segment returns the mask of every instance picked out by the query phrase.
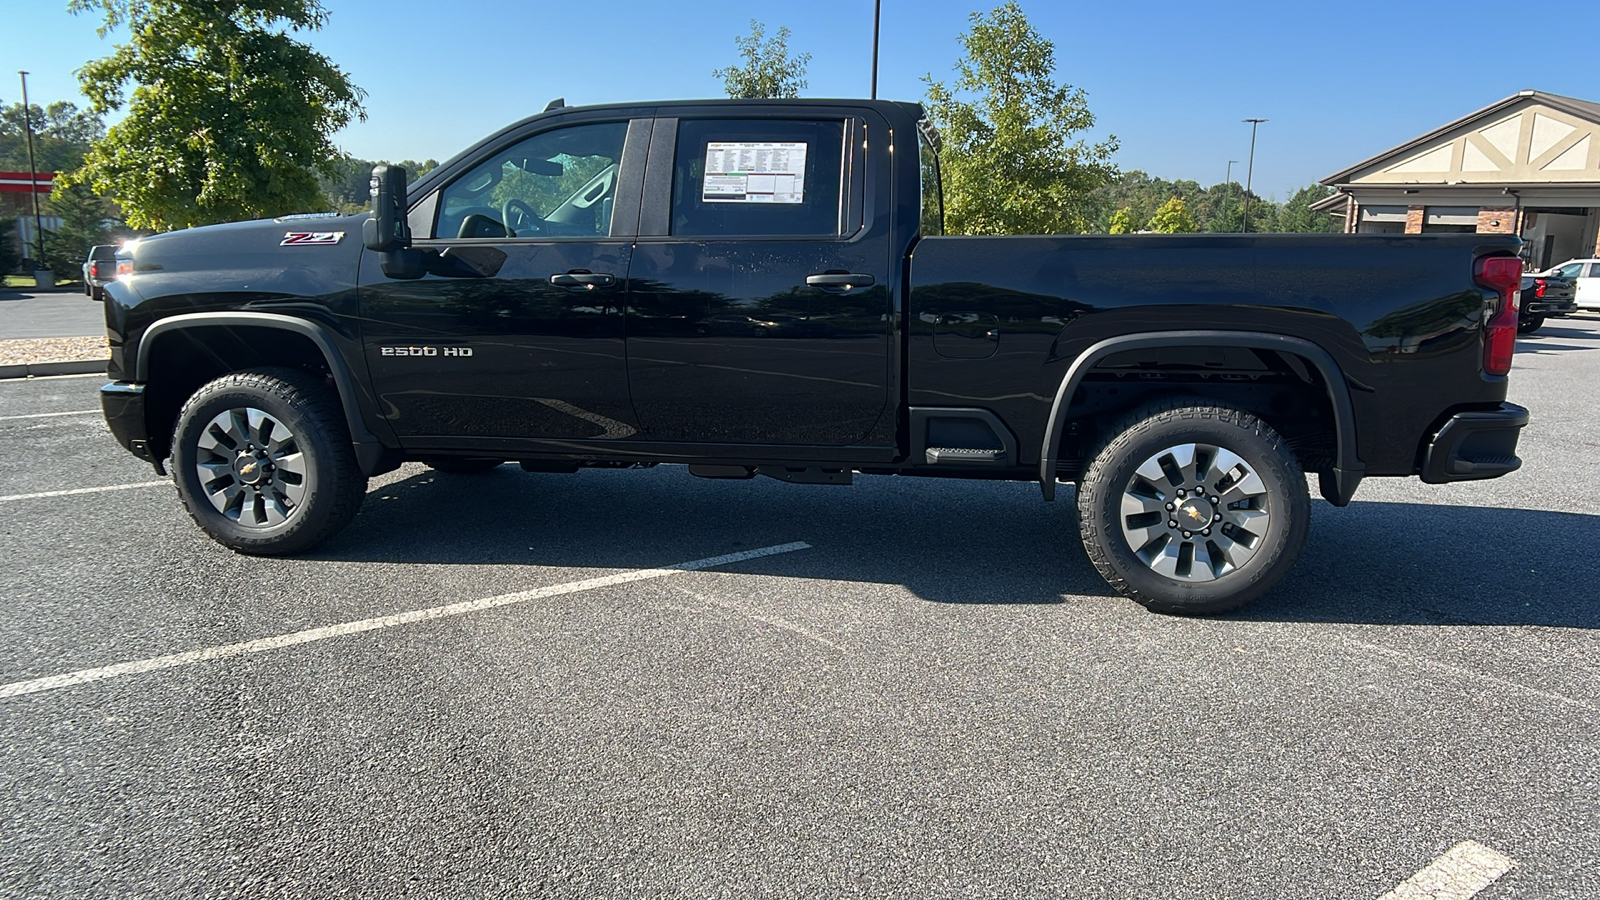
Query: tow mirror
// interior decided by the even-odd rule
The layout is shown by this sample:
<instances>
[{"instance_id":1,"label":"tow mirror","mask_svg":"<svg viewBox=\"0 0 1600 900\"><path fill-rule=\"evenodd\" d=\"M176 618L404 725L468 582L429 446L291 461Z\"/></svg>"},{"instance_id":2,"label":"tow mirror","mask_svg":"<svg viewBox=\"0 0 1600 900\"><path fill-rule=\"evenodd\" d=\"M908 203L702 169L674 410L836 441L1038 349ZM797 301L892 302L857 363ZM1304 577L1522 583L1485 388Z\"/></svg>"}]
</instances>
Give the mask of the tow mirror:
<instances>
[{"instance_id":1,"label":"tow mirror","mask_svg":"<svg viewBox=\"0 0 1600 900\"><path fill-rule=\"evenodd\" d=\"M372 200L372 215L363 225L363 243L368 249L382 253L381 267L386 276L393 278L420 278L423 273L421 253L411 248L411 235L407 218L406 169L400 166L378 165L373 168L370 184Z\"/></svg>"}]
</instances>

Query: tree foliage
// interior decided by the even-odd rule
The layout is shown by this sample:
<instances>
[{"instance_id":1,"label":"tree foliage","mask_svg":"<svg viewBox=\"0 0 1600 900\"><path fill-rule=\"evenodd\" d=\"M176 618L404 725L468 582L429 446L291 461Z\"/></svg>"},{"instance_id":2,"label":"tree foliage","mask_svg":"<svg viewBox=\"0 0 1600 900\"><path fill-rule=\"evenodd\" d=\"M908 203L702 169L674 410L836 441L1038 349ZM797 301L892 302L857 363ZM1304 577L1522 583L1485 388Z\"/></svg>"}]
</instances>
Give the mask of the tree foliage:
<instances>
[{"instance_id":1,"label":"tree foliage","mask_svg":"<svg viewBox=\"0 0 1600 900\"><path fill-rule=\"evenodd\" d=\"M789 54L788 43L791 33L788 27L780 26L775 36L765 39L765 25L752 18L748 35L735 39L739 54L745 60L743 65L714 70L713 75L723 79L728 96L735 99L796 98L807 85L806 70L811 57L811 53Z\"/></svg>"},{"instance_id":2,"label":"tree foliage","mask_svg":"<svg viewBox=\"0 0 1600 900\"><path fill-rule=\"evenodd\" d=\"M332 162L328 170L320 174L319 181L326 211L342 213L355 213L371 208L370 179L373 167L380 164L402 165L407 171L409 179L415 180L438 166L439 162L433 159L419 161L407 159L394 163L384 160L369 160L348 156L341 156Z\"/></svg>"},{"instance_id":3,"label":"tree foliage","mask_svg":"<svg viewBox=\"0 0 1600 900\"><path fill-rule=\"evenodd\" d=\"M18 270L21 264L21 255L14 239L14 233L16 221L14 217L0 216L0 276L12 273Z\"/></svg>"},{"instance_id":4,"label":"tree foliage","mask_svg":"<svg viewBox=\"0 0 1600 900\"><path fill-rule=\"evenodd\" d=\"M102 15L101 35L124 25L131 36L109 56L89 63L79 71L80 84L98 114L127 107L127 115L93 146L77 179L118 200L130 226L160 230L303 211L322 205L317 172L327 172L337 154L330 136L353 119L365 117L359 102L365 94L328 58L293 37L294 32L320 29L328 15L316 0L70 0L72 12ZM128 84L134 85L130 99L123 96Z\"/></svg>"},{"instance_id":5,"label":"tree foliage","mask_svg":"<svg viewBox=\"0 0 1600 900\"><path fill-rule=\"evenodd\" d=\"M1298 190L1278 211L1276 218L1277 230L1281 232L1306 233L1329 233L1341 231L1341 226L1332 215L1311 209L1312 204L1333 194L1333 188L1319 184L1314 184Z\"/></svg>"},{"instance_id":6,"label":"tree foliage","mask_svg":"<svg viewBox=\"0 0 1600 900\"><path fill-rule=\"evenodd\" d=\"M104 136L105 128L100 116L91 110L80 110L73 102L59 101L44 106L30 104L29 108L34 137L34 153L37 170L43 172L67 172L79 167L94 141ZM29 163L24 112L22 103L13 103L0 108L0 171L27 171Z\"/></svg>"},{"instance_id":7,"label":"tree foliage","mask_svg":"<svg viewBox=\"0 0 1600 900\"><path fill-rule=\"evenodd\" d=\"M1109 234L1120 235L1135 233L1142 226L1134 224L1132 212L1130 207L1122 207L1112 214L1109 223Z\"/></svg>"},{"instance_id":8,"label":"tree foliage","mask_svg":"<svg viewBox=\"0 0 1600 900\"><path fill-rule=\"evenodd\" d=\"M1181 198L1173 196L1159 208L1147 223L1146 228L1152 232L1166 234L1192 233L1200 230L1186 209L1184 202Z\"/></svg>"},{"instance_id":9,"label":"tree foliage","mask_svg":"<svg viewBox=\"0 0 1600 900\"><path fill-rule=\"evenodd\" d=\"M109 204L84 184L69 183L51 192L48 211L61 219L60 227L47 231L44 244L43 259L47 267L62 278L75 279L91 247L97 244L108 243L109 233L108 224L111 214Z\"/></svg>"},{"instance_id":10,"label":"tree foliage","mask_svg":"<svg viewBox=\"0 0 1600 900\"><path fill-rule=\"evenodd\" d=\"M971 15L971 30L960 38L966 53L956 65L957 76L950 86L926 76L927 110L943 136L941 163L948 232L959 234L1074 233L1088 230L1095 218L1094 192L1117 174L1109 159L1119 145L1114 136L1092 146L1074 136L1095 124L1083 90L1055 82L1055 46L1032 27L1014 0L985 13Z\"/></svg>"}]
</instances>

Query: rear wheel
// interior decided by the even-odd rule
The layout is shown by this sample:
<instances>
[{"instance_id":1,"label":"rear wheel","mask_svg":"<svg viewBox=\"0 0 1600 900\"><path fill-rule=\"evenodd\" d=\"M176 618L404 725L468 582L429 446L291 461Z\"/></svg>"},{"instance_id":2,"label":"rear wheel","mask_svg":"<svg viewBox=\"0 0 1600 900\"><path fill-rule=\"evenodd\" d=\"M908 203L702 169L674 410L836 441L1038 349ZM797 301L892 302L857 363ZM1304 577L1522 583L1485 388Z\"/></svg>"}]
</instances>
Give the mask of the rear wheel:
<instances>
[{"instance_id":1,"label":"rear wheel","mask_svg":"<svg viewBox=\"0 0 1600 900\"><path fill-rule=\"evenodd\" d=\"M437 471L449 474L477 474L491 471L504 463L503 459L440 457L426 460L425 464Z\"/></svg>"},{"instance_id":2,"label":"rear wheel","mask_svg":"<svg viewBox=\"0 0 1600 900\"><path fill-rule=\"evenodd\" d=\"M228 374L205 385L189 398L179 415L173 442L173 466L178 492L192 518L211 538L239 552L262 555L280 555L309 549L344 528L356 514L365 495L366 479L358 467L337 394L317 377L295 369L266 369Z\"/></svg>"},{"instance_id":3,"label":"rear wheel","mask_svg":"<svg viewBox=\"0 0 1600 900\"><path fill-rule=\"evenodd\" d=\"M1114 425L1113 436L1093 457L1080 484L1077 500L1082 542L1093 565L1114 589L1156 612L1187 614L1217 613L1247 604L1271 590L1295 564L1308 532L1310 501L1302 468L1280 435L1256 416L1234 408L1179 400L1145 407Z\"/></svg>"},{"instance_id":4,"label":"rear wheel","mask_svg":"<svg viewBox=\"0 0 1600 900\"><path fill-rule=\"evenodd\" d=\"M1519 319L1517 330L1519 334L1526 334L1533 333L1544 324L1546 316L1527 316Z\"/></svg>"}]
</instances>

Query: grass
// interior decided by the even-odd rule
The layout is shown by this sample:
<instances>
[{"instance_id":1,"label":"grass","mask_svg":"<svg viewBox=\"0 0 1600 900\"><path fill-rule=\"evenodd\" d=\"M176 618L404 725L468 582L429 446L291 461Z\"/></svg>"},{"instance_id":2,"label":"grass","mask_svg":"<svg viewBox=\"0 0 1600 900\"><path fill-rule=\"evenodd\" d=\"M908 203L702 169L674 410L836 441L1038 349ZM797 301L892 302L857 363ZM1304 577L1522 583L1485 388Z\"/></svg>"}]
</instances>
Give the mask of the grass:
<instances>
[{"instance_id":1,"label":"grass","mask_svg":"<svg viewBox=\"0 0 1600 900\"><path fill-rule=\"evenodd\" d=\"M6 275L1 277L0 286L15 289L35 289L39 286L33 275ZM76 285L81 287L81 283L76 279L69 279L57 278L55 283L56 289Z\"/></svg>"}]
</instances>

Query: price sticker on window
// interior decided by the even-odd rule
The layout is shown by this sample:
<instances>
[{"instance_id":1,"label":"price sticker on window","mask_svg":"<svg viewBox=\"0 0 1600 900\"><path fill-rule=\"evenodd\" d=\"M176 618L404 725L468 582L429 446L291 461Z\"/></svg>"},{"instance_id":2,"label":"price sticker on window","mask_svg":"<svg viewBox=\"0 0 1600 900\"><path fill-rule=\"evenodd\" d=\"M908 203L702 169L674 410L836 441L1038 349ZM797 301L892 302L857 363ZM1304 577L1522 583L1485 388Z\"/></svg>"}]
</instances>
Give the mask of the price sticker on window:
<instances>
[{"instance_id":1,"label":"price sticker on window","mask_svg":"<svg viewBox=\"0 0 1600 900\"><path fill-rule=\"evenodd\" d=\"M806 142L707 142L702 198L703 202L799 204L804 201L804 177L807 146Z\"/></svg>"}]
</instances>

